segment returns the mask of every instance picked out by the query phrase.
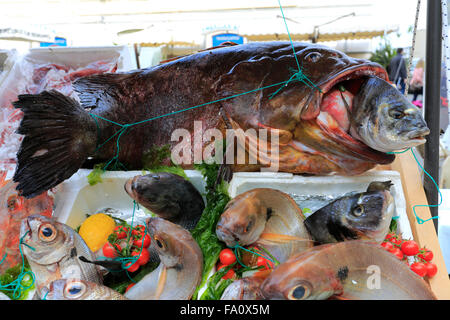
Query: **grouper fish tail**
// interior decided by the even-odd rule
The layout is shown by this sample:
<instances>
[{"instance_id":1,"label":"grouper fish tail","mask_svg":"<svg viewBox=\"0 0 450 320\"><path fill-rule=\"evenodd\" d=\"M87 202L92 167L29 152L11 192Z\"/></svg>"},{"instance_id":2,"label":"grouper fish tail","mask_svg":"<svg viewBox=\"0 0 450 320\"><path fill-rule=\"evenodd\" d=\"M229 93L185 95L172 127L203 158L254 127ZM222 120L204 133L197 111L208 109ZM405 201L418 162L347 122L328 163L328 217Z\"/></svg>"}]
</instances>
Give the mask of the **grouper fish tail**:
<instances>
[{"instance_id":1,"label":"grouper fish tail","mask_svg":"<svg viewBox=\"0 0 450 320\"><path fill-rule=\"evenodd\" d=\"M39 94L27 94L18 96L18 101L13 103L14 107L20 109L25 114L16 133L25 135L17 155L17 165L13 180L18 183L17 190L21 190L21 195L27 198L31 198L38 195L47 190L54 187L71 176L81 167L87 156L95 151L97 140L96 126L95 121L77 101L56 91L43 91Z\"/></svg>"}]
</instances>

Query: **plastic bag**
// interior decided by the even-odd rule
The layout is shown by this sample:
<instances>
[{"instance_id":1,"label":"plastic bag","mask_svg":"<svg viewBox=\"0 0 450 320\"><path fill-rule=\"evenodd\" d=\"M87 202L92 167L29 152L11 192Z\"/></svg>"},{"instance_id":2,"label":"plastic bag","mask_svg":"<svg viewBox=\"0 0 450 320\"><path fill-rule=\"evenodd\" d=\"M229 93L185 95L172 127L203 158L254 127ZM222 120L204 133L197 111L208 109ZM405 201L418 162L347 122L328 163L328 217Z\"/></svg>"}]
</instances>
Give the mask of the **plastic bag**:
<instances>
[{"instance_id":1,"label":"plastic bag","mask_svg":"<svg viewBox=\"0 0 450 320\"><path fill-rule=\"evenodd\" d=\"M24 137L15 133L20 124L23 115L21 111L14 108L12 103L17 100L18 94L37 94L45 90L56 90L66 95L79 100L72 87L72 82L81 77L85 76L110 72L116 72L118 64L118 58L86 62L83 66L75 68L60 63L44 62L31 59L26 56L17 57L14 65L6 78L0 85L0 170L14 170L16 162L16 154Z\"/></svg>"}]
</instances>

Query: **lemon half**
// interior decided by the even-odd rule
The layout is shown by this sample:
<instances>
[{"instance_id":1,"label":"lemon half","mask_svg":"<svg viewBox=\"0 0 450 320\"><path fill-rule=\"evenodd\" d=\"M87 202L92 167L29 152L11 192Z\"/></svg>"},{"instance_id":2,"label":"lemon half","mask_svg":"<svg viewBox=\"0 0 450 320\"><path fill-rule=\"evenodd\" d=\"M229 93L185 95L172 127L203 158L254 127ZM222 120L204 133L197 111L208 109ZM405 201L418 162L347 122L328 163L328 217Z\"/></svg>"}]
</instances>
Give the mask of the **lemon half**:
<instances>
[{"instance_id":1,"label":"lemon half","mask_svg":"<svg viewBox=\"0 0 450 320\"><path fill-rule=\"evenodd\" d=\"M86 243L89 248L94 252L100 249L106 243L108 238L110 234L112 234L116 225L115 221L111 217L107 215L102 213L98 213L90 216L84 221L80 227L79 232L80 235Z\"/></svg>"}]
</instances>

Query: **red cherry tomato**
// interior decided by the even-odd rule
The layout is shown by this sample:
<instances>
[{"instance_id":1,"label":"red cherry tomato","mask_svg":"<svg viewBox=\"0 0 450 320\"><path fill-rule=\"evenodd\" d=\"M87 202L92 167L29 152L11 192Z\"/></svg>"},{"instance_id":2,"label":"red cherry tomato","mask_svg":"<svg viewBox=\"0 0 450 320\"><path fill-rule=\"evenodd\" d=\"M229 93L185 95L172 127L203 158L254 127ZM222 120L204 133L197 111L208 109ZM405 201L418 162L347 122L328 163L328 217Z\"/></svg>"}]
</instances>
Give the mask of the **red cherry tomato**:
<instances>
[{"instance_id":1,"label":"red cherry tomato","mask_svg":"<svg viewBox=\"0 0 450 320\"><path fill-rule=\"evenodd\" d=\"M430 278L435 276L438 270L436 265L433 263L430 262L425 264L426 270L426 275Z\"/></svg>"},{"instance_id":2,"label":"red cherry tomato","mask_svg":"<svg viewBox=\"0 0 450 320\"><path fill-rule=\"evenodd\" d=\"M430 261L433 259L433 255L432 251L426 249L422 249L421 252L423 252L419 254L418 257L424 260L429 262Z\"/></svg>"},{"instance_id":3,"label":"red cherry tomato","mask_svg":"<svg viewBox=\"0 0 450 320\"><path fill-rule=\"evenodd\" d=\"M417 243L415 241L411 240L406 240L408 241L404 241L401 246L401 250L405 255L409 256L413 256L419 253L419 247Z\"/></svg>"},{"instance_id":4,"label":"red cherry tomato","mask_svg":"<svg viewBox=\"0 0 450 320\"><path fill-rule=\"evenodd\" d=\"M149 247L151 243L151 239L149 235L145 235L141 234L143 235L137 236L138 238L133 241L133 245L139 248L141 248L143 245L143 248L147 248Z\"/></svg>"},{"instance_id":5,"label":"red cherry tomato","mask_svg":"<svg viewBox=\"0 0 450 320\"><path fill-rule=\"evenodd\" d=\"M381 245L382 247L388 251L392 250L394 247L392 243L388 242L383 242Z\"/></svg>"},{"instance_id":6,"label":"red cherry tomato","mask_svg":"<svg viewBox=\"0 0 450 320\"><path fill-rule=\"evenodd\" d=\"M128 230L129 229L123 226L116 226L114 229L114 233L115 233L118 239L123 239L127 237Z\"/></svg>"},{"instance_id":7,"label":"red cherry tomato","mask_svg":"<svg viewBox=\"0 0 450 320\"><path fill-rule=\"evenodd\" d=\"M131 255L132 257L137 256L138 258L138 260L136 262L141 266L142 266L148 263L150 256L150 255L148 251L149 250L143 249L141 253L138 251L133 251Z\"/></svg>"},{"instance_id":8,"label":"red cherry tomato","mask_svg":"<svg viewBox=\"0 0 450 320\"><path fill-rule=\"evenodd\" d=\"M133 265L131 260L130 262L126 263L125 265L125 269L129 272L134 272L138 270L140 266L139 263L135 262Z\"/></svg>"},{"instance_id":9,"label":"red cherry tomato","mask_svg":"<svg viewBox=\"0 0 450 320\"><path fill-rule=\"evenodd\" d=\"M122 251L121 250L121 247L117 244L116 243L113 248L113 245L110 243L108 242L103 246L102 251L104 256L108 258L115 258L118 256L118 252Z\"/></svg>"},{"instance_id":10,"label":"red cherry tomato","mask_svg":"<svg viewBox=\"0 0 450 320\"><path fill-rule=\"evenodd\" d=\"M135 285L135 283L132 283L128 285L125 292L127 292L129 289Z\"/></svg>"},{"instance_id":11,"label":"red cherry tomato","mask_svg":"<svg viewBox=\"0 0 450 320\"><path fill-rule=\"evenodd\" d=\"M261 256L258 256L257 261L257 266L263 266L266 270L271 269L273 269L274 265L271 261Z\"/></svg>"},{"instance_id":12,"label":"red cherry tomato","mask_svg":"<svg viewBox=\"0 0 450 320\"><path fill-rule=\"evenodd\" d=\"M145 233L145 226L143 225L138 225L134 227L132 231L132 235L144 235Z\"/></svg>"},{"instance_id":13,"label":"red cherry tomato","mask_svg":"<svg viewBox=\"0 0 450 320\"><path fill-rule=\"evenodd\" d=\"M232 250L227 248L225 249L224 249L220 252L219 257L221 264L225 265L226 266L232 264L236 261L236 257Z\"/></svg>"},{"instance_id":14,"label":"red cherry tomato","mask_svg":"<svg viewBox=\"0 0 450 320\"><path fill-rule=\"evenodd\" d=\"M385 240L389 240L393 238L394 236L395 238L395 233L390 233L386 235Z\"/></svg>"},{"instance_id":15,"label":"red cherry tomato","mask_svg":"<svg viewBox=\"0 0 450 320\"><path fill-rule=\"evenodd\" d=\"M395 247L393 247L393 249L388 251L390 252L396 256L399 260L402 260L404 256L402 252L399 248Z\"/></svg>"},{"instance_id":16,"label":"red cherry tomato","mask_svg":"<svg viewBox=\"0 0 450 320\"><path fill-rule=\"evenodd\" d=\"M391 237L389 241L394 244L401 245L402 241L402 240L395 237Z\"/></svg>"},{"instance_id":17,"label":"red cherry tomato","mask_svg":"<svg viewBox=\"0 0 450 320\"><path fill-rule=\"evenodd\" d=\"M232 269L231 269L221 278L225 280L229 279L232 279L235 275L235 271ZM227 266L225 265L219 264L218 269L219 270Z\"/></svg>"},{"instance_id":18,"label":"red cherry tomato","mask_svg":"<svg viewBox=\"0 0 450 320\"><path fill-rule=\"evenodd\" d=\"M420 262L416 262L412 264L411 265L410 267L412 271L413 271L421 277L424 277L427 273L427 269L424 263Z\"/></svg>"}]
</instances>

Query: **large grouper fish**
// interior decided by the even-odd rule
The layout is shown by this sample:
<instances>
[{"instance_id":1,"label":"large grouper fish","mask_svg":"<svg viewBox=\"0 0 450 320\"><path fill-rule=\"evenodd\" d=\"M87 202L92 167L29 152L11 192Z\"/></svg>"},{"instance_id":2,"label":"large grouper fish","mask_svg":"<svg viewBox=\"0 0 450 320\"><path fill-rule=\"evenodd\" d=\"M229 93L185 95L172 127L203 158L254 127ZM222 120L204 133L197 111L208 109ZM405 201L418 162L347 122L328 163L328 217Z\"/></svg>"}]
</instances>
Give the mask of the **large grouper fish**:
<instances>
[{"instance_id":1,"label":"large grouper fish","mask_svg":"<svg viewBox=\"0 0 450 320\"><path fill-rule=\"evenodd\" d=\"M23 110L24 116L17 132L25 136L17 154L18 164L14 177L23 196L33 197L69 178L91 157L93 161L102 162L117 159L129 169L141 169L143 153L153 147L169 144L173 153L180 154L180 138L170 141L175 129L186 129L194 143L195 134L214 128L221 130L225 138L225 129L241 129L249 135L236 134L239 145L245 148L247 159L256 159L256 165L247 160L240 164L232 158L232 171L257 171L264 167L285 172L322 175L335 173L349 175L361 174L379 164L391 163L395 156L386 152L423 144L429 131L420 111L389 83L386 71L378 64L366 60L351 58L340 52L318 44L279 42L257 42L240 45L222 46L206 50L145 69L123 73L88 76L74 81L73 86L79 97L80 103L56 91L45 91L36 95L20 95L14 106ZM197 153L187 147L187 163L181 163L186 168L191 167ZM200 139L203 150L210 150L215 140ZM268 139L263 139L265 135L252 135L249 129L266 129ZM120 151L116 158L118 135ZM194 121L200 121L202 127L195 126ZM119 125L137 124L124 128Z\"/></svg>"}]
</instances>

